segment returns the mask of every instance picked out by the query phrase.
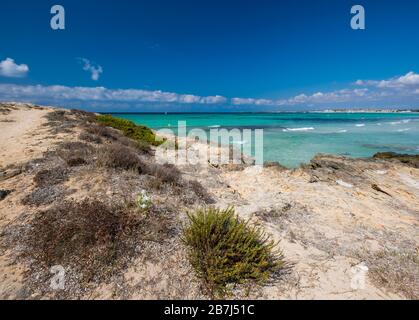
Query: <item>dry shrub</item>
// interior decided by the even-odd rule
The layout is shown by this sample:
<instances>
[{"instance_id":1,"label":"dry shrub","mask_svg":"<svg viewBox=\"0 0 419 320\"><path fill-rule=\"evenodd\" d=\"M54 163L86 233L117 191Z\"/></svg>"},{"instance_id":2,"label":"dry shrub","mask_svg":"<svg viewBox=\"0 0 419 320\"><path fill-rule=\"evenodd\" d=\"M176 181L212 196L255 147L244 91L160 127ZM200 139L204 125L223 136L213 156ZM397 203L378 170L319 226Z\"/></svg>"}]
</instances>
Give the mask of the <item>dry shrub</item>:
<instances>
[{"instance_id":1,"label":"dry shrub","mask_svg":"<svg viewBox=\"0 0 419 320\"><path fill-rule=\"evenodd\" d=\"M216 202L215 201L212 197L202 185L202 184L197 181L193 180L192 181L188 181L188 188L193 191L198 198L207 204L213 204Z\"/></svg>"},{"instance_id":2,"label":"dry shrub","mask_svg":"<svg viewBox=\"0 0 419 320\"><path fill-rule=\"evenodd\" d=\"M364 255L363 258L368 266L369 270L369 278L376 284L381 287L384 287L396 293L400 293L404 295L409 299L419 299L419 256L417 251L395 250L383 250L376 253Z\"/></svg>"},{"instance_id":3,"label":"dry shrub","mask_svg":"<svg viewBox=\"0 0 419 320\"><path fill-rule=\"evenodd\" d=\"M88 133L101 137L108 139L115 140L117 139L116 135L118 135L116 131L110 128L95 123L91 123L84 126L84 130Z\"/></svg>"},{"instance_id":4,"label":"dry shrub","mask_svg":"<svg viewBox=\"0 0 419 320\"><path fill-rule=\"evenodd\" d=\"M60 144L57 150L57 154L70 166L76 166L84 164L88 162L88 161L93 155L94 148L90 145L85 143L76 141L77 142L64 142Z\"/></svg>"},{"instance_id":5,"label":"dry shrub","mask_svg":"<svg viewBox=\"0 0 419 320\"><path fill-rule=\"evenodd\" d=\"M220 210L212 208L198 210L193 214L188 214L190 225L183 231L183 242L189 246L189 256L190 262L203 282L207 293L213 298L222 298L230 293L229 285L240 284L250 282L262 284L277 277L286 265L281 252L275 248L274 242L270 241L260 228L252 227L247 223L240 220L235 214L233 209Z\"/></svg>"},{"instance_id":6,"label":"dry shrub","mask_svg":"<svg viewBox=\"0 0 419 320\"><path fill-rule=\"evenodd\" d=\"M32 259L43 268L49 268L55 265L60 265L73 268L82 275L84 281L99 280L120 267L135 253L137 243L136 239L141 228L141 223L137 216L129 210L122 207L110 206L96 200L86 200L80 203L65 202L46 211L37 213L30 225L26 240L26 250L25 255Z\"/></svg>"},{"instance_id":7,"label":"dry shrub","mask_svg":"<svg viewBox=\"0 0 419 320\"><path fill-rule=\"evenodd\" d=\"M83 285L90 282L107 282L111 276L119 274L127 265L133 257L141 253L141 245L146 241L164 241L170 234L170 224L166 216L151 212L149 217L145 217L132 207L120 204L107 204L97 200L87 199L81 202L64 202L47 210L36 213L28 228L24 237L24 243L23 256L33 262L31 266L35 274L43 273L50 279L49 268L59 264L76 275L75 281Z\"/></svg>"},{"instance_id":8,"label":"dry shrub","mask_svg":"<svg viewBox=\"0 0 419 320\"><path fill-rule=\"evenodd\" d=\"M88 122L95 122L96 118L96 116L94 113L85 111L83 110L71 109L70 112L73 116L74 115L80 119L84 120Z\"/></svg>"},{"instance_id":9,"label":"dry shrub","mask_svg":"<svg viewBox=\"0 0 419 320\"><path fill-rule=\"evenodd\" d=\"M181 173L173 164L166 163L162 165L160 164L153 163L148 165L144 168L144 173L151 175L158 179L163 183L174 185L180 185L182 184L182 180Z\"/></svg>"},{"instance_id":10,"label":"dry shrub","mask_svg":"<svg viewBox=\"0 0 419 320\"><path fill-rule=\"evenodd\" d=\"M111 168L129 170L135 170L141 173L145 166L143 162L139 157L139 155L132 149L125 146L114 143L103 147L98 150L98 157L97 161L100 166Z\"/></svg>"},{"instance_id":11,"label":"dry shrub","mask_svg":"<svg viewBox=\"0 0 419 320\"><path fill-rule=\"evenodd\" d=\"M137 150L144 154L151 152L150 145L149 143L139 140L135 140L127 137L118 131L112 128L99 124L93 123L89 123L84 126L84 131L80 135L80 139L91 142L97 143L101 143L102 138L106 139L113 142L122 144L123 145Z\"/></svg>"},{"instance_id":12,"label":"dry shrub","mask_svg":"<svg viewBox=\"0 0 419 320\"><path fill-rule=\"evenodd\" d=\"M62 122L66 120L67 120L66 113L66 111L62 110L54 110L54 111L47 113L45 116L46 119L51 122Z\"/></svg>"},{"instance_id":13,"label":"dry shrub","mask_svg":"<svg viewBox=\"0 0 419 320\"><path fill-rule=\"evenodd\" d=\"M102 138L96 135L88 133L89 132L81 132L79 135L79 139L85 141L100 144L102 143Z\"/></svg>"},{"instance_id":14,"label":"dry shrub","mask_svg":"<svg viewBox=\"0 0 419 320\"><path fill-rule=\"evenodd\" d=\"M35 176L34 179L33 179L37 187L46 187L51 186L62 183L68 179L68 173L69 173L67 169L61 166L58 166L51 169L47 169L39 171Z\"/></svg>"},{"instance_id":15,"label":"dry shrub","mask_svg":"<svg viewBox=\"0 0 419 320\"><path fill-rule=\"evenodd\" d=\"M22 200L22 205L36 206L47 205L52 203L62 198L65 194L61 187L53 186L44 186L46 187L37 188L32 192L24 197Z\"/></svg>"}]
</instances>

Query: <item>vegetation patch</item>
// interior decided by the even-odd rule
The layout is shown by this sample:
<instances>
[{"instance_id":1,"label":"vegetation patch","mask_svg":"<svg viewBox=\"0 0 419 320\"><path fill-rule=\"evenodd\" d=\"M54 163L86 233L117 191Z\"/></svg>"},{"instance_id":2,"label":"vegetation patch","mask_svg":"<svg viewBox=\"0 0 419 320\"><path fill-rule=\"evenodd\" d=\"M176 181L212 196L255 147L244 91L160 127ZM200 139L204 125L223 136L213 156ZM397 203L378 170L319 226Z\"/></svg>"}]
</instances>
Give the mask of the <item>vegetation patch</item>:
<instances>
[{"instance_id":1,"label":"vegetation patch","mask_svg":"<svg viewBox=\"0 0 419 320\"><path fill-rule=\"evenodd\" d=\"M380 287L384 287L396 293L401 293L409 299L419 300L419 256L417 251L395 250L382 250L373 254L362 255L369 269L368 275L371 280Z\"/></svg>"},{"instance_id":2,"label":"vegetation patch","mask_svg":"<svg viewBox=\"0 0 419 320\"><path fill-rule=\"evenodd\" d=\"M161 144L161 141L157 141L155 135L152 130L147 127L143 126L139 126L131 121L119 118L114 117L110 115L100 115L96 118L99 123L116 129L121 130L124 135L139 142L144 142L156 146Z\"/></svg>"},{"instance_id":3,"label":"vegetation patch","mask_svg":"<svg viewBox=\"0 0 419 320\"><path fill-rule=\"evenodd\" d=\"M62 266L66 271L66 284L65 291L72 291L77 290L85 293L91 283L106 283L128 266L129 262L136 256L141 254L141 249L144 243L150 241L163 241L171 235L170 221L167 215L162 215L151 210L149 218L139 213L134 206L119 204L110 204L94 199L87 199L80 202L63 202L44 211L37 212L21 236L23 240L19 239L22 248L21 256L30 263L30 271L27 275L29 283L41 289L50 290L49 286L51 277L50 268L54 266Z\"/></svg>"},{"instance_id":4,"label":"vegetation patch","mask_svg":"<svg viewBox=\"0 0 419 320\"><path fill-rule=\"evenodd\" d=\"M81 142L75 141L77 142L64 142L60 144L57 150L57 153L61 159L62 159L70 166L78 166L87 163L90 158L93 154L94 149L91 145Z\"/></svg>"},{"instance_id":5,"label":"vegetation patch","mask_svg":"<svg viewBox=\"0 0 419 320\"><path fill-rule=\"evenodd\" d=\"M101 147L98 151L98 157L97 161L99 165L104 167L117 169L132 170L138 171L140 174L145 166L143 162L140 158L138 154L132 149L122 145L115 143L109 145Z\"/></svg>"},{"instance_id":6,"label":"vegetation patch","mask_svg":"<svg viewBox=\"0 0 419 320\"><path fill-rule=\"evenodd\" d=\"M222 298L231 293L231 285L250 283L262 284L274 279L279 276L281 272L286 266L282 253L276 246L274 242L270 241L260 228L250 226L248 222L243 222L236 216L233 208L223 210L210 208L198 210L194 213L188 214L190 225L184 229L182 240L189 248L189 259L197 274L203 281L205 291L213 298Z\"/></svg>"},{"instance_id":7,"label":"vegetation patch","mask_svg":"<svg viewBox=\"0 0 419 320\"><path fill-rule=\"evenodd\" d=\"M92 134L89 133L84 131L79 134L79 139L85 141L93 143L100 144L102 143L102 138L99 136Z\"/></svg>"},{"instance_id":8,"label":"vegetation patch","mask_svg":"<svg viewBox=\"0 0 419 320\"><path fill-rule=\"evenodd\" d=\"M51 169L47 169L39 171L34 177L34 181L37 187L45 187L59 184L67 180L68 178L68 173L69 173L67 169L61 166L58 166Z\"/></svg>"},{"instance_id":9,"label":"vegetation patch","mask_svg":"<svg viewBox=\"0 0 419 320\"><path fill-rule=\"evenodd\" d=\"M180 171L172 164L167 163L163 164L151 163L146 166L144 173L148 174L154 177L162 183L173 185L182 185L182 176Z\"/></svg>"},{"instance_id":10,"label":"vegetation patch","mask_svg":"<svg viewBox=\"0 0 419 320\"><path fill-rule=\"evenodd\" d=\"M37 188L32 192L24 197L22 200L22 204L26 205L35 206L47 205L52 203L59 199L61 200L65 194L64 190L58 186L45 186L43 187Z\"/></svg>"}]
</instances>

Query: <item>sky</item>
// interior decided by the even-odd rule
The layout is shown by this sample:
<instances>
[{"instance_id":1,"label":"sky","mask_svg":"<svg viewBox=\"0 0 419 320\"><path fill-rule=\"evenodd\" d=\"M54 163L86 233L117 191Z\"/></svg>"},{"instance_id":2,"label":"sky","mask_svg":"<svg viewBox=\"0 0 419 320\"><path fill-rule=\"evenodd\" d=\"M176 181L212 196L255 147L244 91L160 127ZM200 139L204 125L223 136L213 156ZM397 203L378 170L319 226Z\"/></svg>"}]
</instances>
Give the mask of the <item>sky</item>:
<instances>
[{"instance_id":1,"label":"sky","mask_svg":"<svg viewBox=\"0 0 419 320\"><path fill-rule=\"evenodd\" d=\"M0 11L0 101L20 101L105 112L221 112L248 111L294 111L339 108L419 108L419 1L356 0L282 0L152 0L144 1L122 0L115 1L105 0L2 0ZM52 30L50 23L52 6L59 4L65 8L65 30ZM352 30L351 25L351 7L358 4L365 8L365 30Z\"/></svg>"}]
</instances>

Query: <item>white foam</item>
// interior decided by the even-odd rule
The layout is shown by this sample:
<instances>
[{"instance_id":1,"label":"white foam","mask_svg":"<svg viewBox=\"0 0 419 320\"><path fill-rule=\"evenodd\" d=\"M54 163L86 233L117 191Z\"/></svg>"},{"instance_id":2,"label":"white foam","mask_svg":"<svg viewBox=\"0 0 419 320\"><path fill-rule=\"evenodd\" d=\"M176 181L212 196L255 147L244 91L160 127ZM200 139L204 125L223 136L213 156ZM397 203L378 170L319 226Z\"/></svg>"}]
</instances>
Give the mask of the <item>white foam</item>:
<instances>
[{"instance_id":1,"label":"white foam","mask_svg":"<svg viewBox=\"0 0 419 320\"><path fill-rule=\"evenodd\" d=\"M336 133L345 133L348 131L346 130L340 130Z\"/></svg>"},{"instance_id":2,"label":"white foam","mask_svg":"<svg viewBox=\"0 0 419 320\"><path fill-rule=\"evenodd\" d=\"M398 132L403 132L411 130L409 129L411 128L408 128L404 129L400 129L396 131Z\"/></svg>"},{"instance_id":3,"label":"white foam","mask_svg":"<svg viewBox=\"0 0 419 320\"><path fill-rule=\"evenodd\" d=\"M219 128L222 126L218 125L214 125L210 126L207 127L211 128Z\"/></svg>"},{"instance_id":4,"label":"white foam","mask_svg":"<svg viewBox=\"0 0 419 320\"><path fill-rule=\"evenodd\" d=\"M366 125L364 124L357 124L354 126L359 127L363 127Z\"/></svg>"},{"instance_id":5,"label":"white foam","mask_svg":"<svg viewBox=\"0 0 419 320\"><path fill-rule=\"evenodd\" d=\"M305 127L301 128L291 128L283 129L284 132L292 131L290 132L297 131L307 131L314 130L314 128L312 127Z\"/></svg>"}]
</instances>

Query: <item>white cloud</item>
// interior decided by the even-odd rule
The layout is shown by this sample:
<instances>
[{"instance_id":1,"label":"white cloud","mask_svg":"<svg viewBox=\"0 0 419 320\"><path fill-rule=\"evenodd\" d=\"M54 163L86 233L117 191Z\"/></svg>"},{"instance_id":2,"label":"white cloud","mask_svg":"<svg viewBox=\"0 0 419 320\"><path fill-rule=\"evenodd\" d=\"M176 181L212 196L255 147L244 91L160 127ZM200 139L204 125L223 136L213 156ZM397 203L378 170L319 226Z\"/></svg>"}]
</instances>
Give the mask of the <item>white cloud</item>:
<instances>
[{"instance_id":1,"label":"white cloud","mask_svg":"<svg viewBox=\"0 0 419 320\"><path fill-rule=\"evenodd\" d=\"M354 83L359 86L372 86L380 88L400 88L419 87L419 75L413 72L409 72L405 75L385 80L358 80Z\"/></svg>"},{"instance_id":2,"label":"white cloud","mask_svg":"<svg viewBox=\"0 0 419 320\"><path fill-rule=\"evenodd\" d=\"M227 99L221 96L200 96L188 94L181 94L156 90L155 91L138 89L108 89L104 87L72 87L57 85L49 86L33 85L0 84L0 100L8 100L31 99L35 101L48 101L55 102L78 101L98 102L133 103L158 103L181 104L206 104L211 105L225 103Z\"/></svg>"},{"instance_id":3,"label":"white cloud","mask_svg":"<svg viewBox=\"0 0 419 320\"><path fill-rule=\"evenodd\" d=\"M83 66L83 70L91 73L91 79L95 81L98 81L100 76L103 72L103 68L99 65L95 65L90 62L91 61L85 58L79 58L80 61L84 64Z\"/></svg>"},{"instance_id":4,"label":"white cloud","mask_svg":"<svg viewBox=\"0 0 419 320\"><path fill-rule=\"evenodd\" d=\"M29 71L29 67L25 64L21 64L19 65L15 63L14 59L8 58L6 58L6 59L0 62L0 76L18 78L26 76Z\"/></svg>"},{"instance_id":5,"label":"white cloud","mask_svg":"<svg viewBox=\"0 0 419 320\"><path fill-rule=\"evenodd\" d=\"M405 75L385 80L357 80L354 84L357 88L346 88L339 90L324 92L317 92L313 94L302 93L293 97L277 100L264 99L242 98L233 98L231 101L233 105L253 105L276 106L317 105L339 103L362 103L375 102L380 103L403 101L411 101L418 105L417 96L419 93L419 74L410 72Z\"/></svg>"}]
</instances>

